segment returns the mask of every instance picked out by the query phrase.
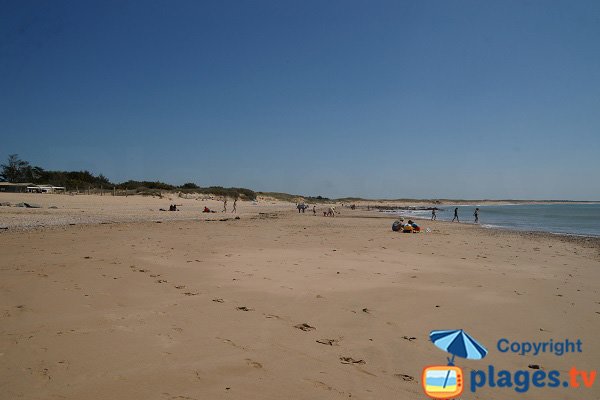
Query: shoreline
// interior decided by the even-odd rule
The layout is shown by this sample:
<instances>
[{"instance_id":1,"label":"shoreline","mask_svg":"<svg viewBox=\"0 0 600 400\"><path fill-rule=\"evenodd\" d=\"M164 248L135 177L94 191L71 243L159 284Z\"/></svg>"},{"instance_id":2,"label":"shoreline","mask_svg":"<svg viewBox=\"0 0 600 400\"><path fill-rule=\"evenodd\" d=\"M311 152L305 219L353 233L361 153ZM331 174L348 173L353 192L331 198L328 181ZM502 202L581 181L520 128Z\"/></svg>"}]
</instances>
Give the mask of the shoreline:
<instances>
[{"instance_id":1,"label":"shoreline","mask_svg":"<svg viewBox=\"0 0 600 400\"><path fill-rule=\"evenodd\" d=\"M0 221L9 221L8 225L0 225L0 235L21 232L59 230L71 227L83 227L99 225L149 223L165 223L177 221L217 221L239 217L243 219L259 218L264 213L296 214L295 204L271 199L262 199L258 202L242 201L238 203L238 213L226 212L202 213L202 208L206 206L214 210L222 210L222 202L214 199L190 199L175 197L158 198L143 196L116 197L110 196L86 195L77 196L28 194L10 194L2 193L0 197L2 201L8 200L15 203L24 199L42 204L42 208L33 209L9 207L0 207ZM518 234L568 238L575 242L591 242L598 246L600 237L592 234L567 233L499 226L487 226L464 221L458 225L477 227L489 232L502 231ZM382 210L373 204L371 211L366 210L367 205L357 204L356 210L351 210L348 203L344 203L344 207L339 206L338 211L342 212L341 218L397 218L402 211L412 211L426 206L409 206L412 210L394 205L397 214L389 210ZM166 207L169 202L181 203L182 211L175 212L158 211L158 208ZM419 216L406 216L404 217L430 223L430 218ZM438 219L437 223L452 224L449 220ZM320 210L327 205L317 205ZM319 210L317 217L322 218ZM379 205L387 208L389 205ZM453 206L458 204L447 204Z\"/></svg>"},{"instance_id":2,"label":"shoreline","mask_svg":"<svg viewBox=\"0 0 600 400\"><path fill-rule=\"evenodd\" d=\"M73 228L79 228L83 229L109 225L126 226L133 225L182 223L191 222L201 223L206 222L226 222L238 219L246 221L267 218L263 214L271 214L277 217L284 217L298 213L290 210L295 204L290 204L285 209L273 211L269 213L262 212L239 214L222 213L204 214L179 218L155 219L137 218L129 220L93 221L74 223L61 223L42 225L31 225L13 226L0 229L0 235L7 235L19 233L63 231ZM403 217L426 222L431 222L445 226L467 227L469 229L475 229L487 232L491 235L497 234L518 235L529 238L566 240L575 244L584 244L588 247L597 248L600 255L600 236L563 233L537 230L526 230L497 226L487 226L470 222L453 223L447 220L438 220L432 221L428 218L409 216ZM353 215L346 213L335 217L341 219L382 219L391 220L401 215L380 211L371 211L359 210L360 214ZM317 214L316 218L325 218ZM306 218L314 218L307 214ZM428 234L424 231L419 234Z\"/></svg>"},{"instance_id":3,"label":"shoreline","mask_svg":"<svg viewBox=\"0 0 600 400\"><path fill-rule=\"evenodd\" d=\"M478 226L485 229L496 230L505 230L517 232L523 232L540 233L563 236L570 236L588 238L600 239L600 234L584 232L576 232L558 231L550 230L553 228L532 228L531 225L522 227L512 226L507 222L505 226L501 221L486 222L486 221L476 223L470 219L460 221L458 224ZM432 221L430 216L415 214L410 214L415 211L430 211L430 208L398 208L396 209L390 209L378 210L379 213L384 214L398 218L399 217L422 221ZM450 216L446 213L445 218L442 216L435 220L436 221L452 223ZM466 205L455 205L463 208ZM476 207L476 205L469 205L469 207ZM479 205L483 207L490 205ZM500 207L509 205L498 205ZM485 208L480 211L485 212ZM448 207L445 211L449 211ZM450 208L456 206L452 205Z\"/></svg>"}]
</instances>

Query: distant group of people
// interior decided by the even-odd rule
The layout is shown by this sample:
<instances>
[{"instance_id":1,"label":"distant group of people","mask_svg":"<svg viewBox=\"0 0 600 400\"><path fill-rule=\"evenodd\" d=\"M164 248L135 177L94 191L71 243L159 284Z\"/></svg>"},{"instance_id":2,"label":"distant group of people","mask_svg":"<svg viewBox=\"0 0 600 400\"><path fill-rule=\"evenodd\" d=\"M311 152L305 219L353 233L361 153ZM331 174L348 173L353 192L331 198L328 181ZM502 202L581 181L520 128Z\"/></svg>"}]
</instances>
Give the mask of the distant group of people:
<instances>
[{"instance_id":1,"label":"distant group of people","mask_svg":"<svg viewBox=\"0 0 600 400\"><path fill-rule=\"evenodd\" d=\"M456 221L460 223L459 215L458 214L458 207L455 207L454 211L454 215L452 221L452 222ZM474 219L474 223L479 223L479 208L475 208L474 215L473 213ZM437 218L436 212L437 208L433 208L432 211L431 220L436 220Z\"/></svg>"},{"instance_id":2,"label":"distant group of people","mask_svg":"<svg viewBox=\"0 0 600 400\"><path fill-rule=\"evenodd\" d=\"M400 219L395 221L392 226L392 230L396 232L411 233L413 233L420 232L420 228L414 221L410 220L409 219L407 223L404 223L404 219Z\"/></svg>"},{"instance_id":3,"label":"distant group of people","mask_svg":"<svg viewBox=\"0 0 600 400\"><path fill-rule=\"evenodd\" d=\"M225 196L225 198L223 198L223 208L221 212L225 213L226 211L227 213L227 206L228 200ZM231 211L233 213L237 213L237 204L238 198L235 198L233 203L233 207ZM217 211L209 209L209 208L205 206L202 212L205 213L216 213Z\"/></svg>"},{"instance_id":4,"label":"distant group of people","mask_svg":"<svg viewBox=\"0 0 600 400\"><path fill-rule=\"evenodd\" d=\"M238 199L237 197L234 199L232 213L237 213L237 203ZM227 212L227 205L228 201L226 197L223 200L223 208L222 212Z\"/></svg>"},{"instance_id":5,"label":"distant group of people","mask_svg":"<svg viewBox=\"0 0 600 400\"><path fill-rule=\"evenodd\" d=\"M335 207L336 206L329 206L331 207L327 207L327 209L323 211L323 216L326 217L335 217L336 212ZM304 203L299 203L295 205L298 210L298 213L305 213L306 210L310 208L310 206ZM312 205L312 212L315 217L317 213L316 205Z\"/></svg>"}]
</instances>

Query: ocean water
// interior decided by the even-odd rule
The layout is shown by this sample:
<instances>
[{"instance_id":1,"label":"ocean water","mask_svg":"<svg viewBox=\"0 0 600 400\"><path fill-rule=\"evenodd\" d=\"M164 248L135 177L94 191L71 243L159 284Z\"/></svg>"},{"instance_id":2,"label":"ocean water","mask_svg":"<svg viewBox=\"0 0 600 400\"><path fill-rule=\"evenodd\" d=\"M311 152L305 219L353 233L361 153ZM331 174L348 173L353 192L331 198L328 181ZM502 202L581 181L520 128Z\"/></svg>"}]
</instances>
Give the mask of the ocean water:
<instances>
[{"instance_id":1,"label":"ocean water","mask_svg":"<svg viewBox=\"0 0 600 400\"><path fill-rule=\"evenodd\" d=\"M474 219L473 215L475 207L479 207L479 222L482 226L492 228L504 228L529 231L538 231L563 234L590 236L600 236L600 204L516 204L494 206L488 205L472 206L457 206L447 205L439 206L443 209L437 211L437 219L450 221L453 217L454 208L458 207L460 222L473 223ZM407 217L424 218L430 219L432 211L424 210L407 211L403 210L396 210L391 213Z\"/></svg>"}]
</instances>

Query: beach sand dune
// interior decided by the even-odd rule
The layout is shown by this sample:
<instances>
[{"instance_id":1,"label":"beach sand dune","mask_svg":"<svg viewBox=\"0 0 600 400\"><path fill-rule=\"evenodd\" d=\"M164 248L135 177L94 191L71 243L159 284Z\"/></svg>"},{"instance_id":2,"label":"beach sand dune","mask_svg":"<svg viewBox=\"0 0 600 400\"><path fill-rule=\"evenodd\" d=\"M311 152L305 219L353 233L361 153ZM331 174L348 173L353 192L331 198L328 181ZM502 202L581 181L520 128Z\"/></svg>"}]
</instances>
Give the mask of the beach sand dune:
<instances>
[{"instance_id":1,"label":"beach sand dune","mask_svg":"<svg viewBox=\"0 0 600 400\"><path fill-rule=\"evenodd\" d=\"M596 369L600 353L599 259L597 241L579 242L564 237L515 233L441 223L423 223L432 233L400 234L391 232L391 219L374 213L344 211L335 218L312 217L274 205L269 218L257 214L270 209L243 210L240 220L137 222L59 227L52 229L1 234L0 327L0 399L93 399L333 399L423 399L420 374L425 365L445 364L447 355L427 341L430 330L464 328L491 350L486 360L457 362L466 372L492 364L508 370L526 369L532 364L566 373L574 365L581 369ZM499 353L494 347L501 337L517 340L582 339L582 354L523 356ZM492 399L599 398L599 385L591 389L535 389L520 395L509 389L482 388L463 397Z\"/></svg>"}]
</instances>

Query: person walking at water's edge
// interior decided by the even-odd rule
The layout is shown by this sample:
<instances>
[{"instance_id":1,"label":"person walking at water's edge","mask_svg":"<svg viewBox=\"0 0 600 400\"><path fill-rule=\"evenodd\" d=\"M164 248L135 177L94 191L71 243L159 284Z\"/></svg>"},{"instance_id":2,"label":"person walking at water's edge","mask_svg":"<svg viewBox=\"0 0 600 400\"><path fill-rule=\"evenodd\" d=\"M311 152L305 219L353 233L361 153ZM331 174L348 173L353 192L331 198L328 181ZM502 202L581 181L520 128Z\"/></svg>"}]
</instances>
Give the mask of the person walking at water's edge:
<instances>
[{"instance_id":1,"label":"person walking at water's edge","mask_svg":"<svg viewBox=\"0 0 600 400\"><path fill-rule=\"evenodd\" d=\"M454 217L452 221L453 223L456 219L457 222L460 222L458 214L458 207L456 207L454 211Z\"/></svg>"},{"instance_id":2,"label":"person walking at water's edge","mask_svg":"<svg viewBox=\"0 0 600 400\"><path fill-rule=\"evenodd\" d=\"M433 208L432 211L431 220L435 220L437 219L436 212L436 208Z\"/></svg>"},{"instance_id":3,"label":"person walking at water's edge","mask_svg":"<svg viewBox=\"0 0 600 400\"><path fill-rule=\"evenodd\" d=\"M474 223L479 223L479 208L476 208L473 215L474 215Z\"/></svg>"}]
</instances>

